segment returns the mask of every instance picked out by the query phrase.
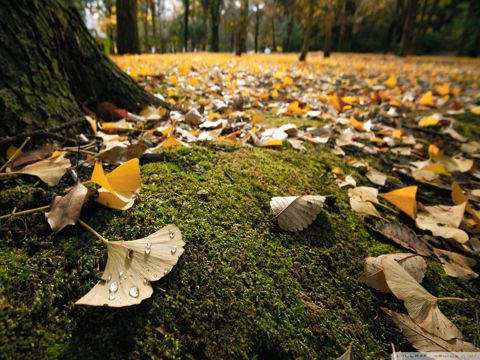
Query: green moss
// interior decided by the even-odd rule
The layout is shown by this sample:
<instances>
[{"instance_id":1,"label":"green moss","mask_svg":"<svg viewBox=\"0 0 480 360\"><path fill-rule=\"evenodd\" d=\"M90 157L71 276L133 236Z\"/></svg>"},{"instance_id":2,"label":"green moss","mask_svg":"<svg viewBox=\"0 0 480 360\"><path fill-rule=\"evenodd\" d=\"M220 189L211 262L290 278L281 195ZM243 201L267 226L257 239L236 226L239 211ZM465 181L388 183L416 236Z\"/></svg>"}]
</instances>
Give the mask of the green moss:
<instances>
[{"instance_id":1,"label":"green moss","mask_svg":"<svg viewBox=\"0 0 480 360\"><path fill-rule=\"evenodd\" d=\"M274 150L251 148L230 148L226 151L202 147L165 149L165 161L142 166L142 191L131 211L114 212L91 203L84 208L82 218L109 239L133 239L145 236L170 223L178 224L186 240L186 251L170 274L154 284L154 296L137 306L121 309L74 307L73 303L93 286L106 260L105 247L81 227L70 227L55 237L41 227L45 224L42 213L23 218L32 229L22 241L20 230L13 232L15 219L0 223L0 317L0 353L7 358L23 354L43 358L297 358L336 358L351 344L359 358L387 358L391 341L407 350L409 346L379 309L379 305L401 310L401 303L391 295L381 294L358 281L366 256L401 250L394 245L381 243L367 232L360 218L351 212L346 191L338 189L329 169L343 164L324 147L308 145L309 153L301 154L293 150ZM306 194L334 194L337 199L334 205L326 206L312 226L300 233L282 232L270 219L269 201L271 196ZM467 297L472 292L444 275L440 266L432 260L425 281L426 287L436 295ZM463 330L467 340L472 341L475 333L472 306L449 302L441 307ZM207 195L198 195L199 190L207 190ZM11 193L23 193L18 188Z\"/></svg>"}]
</instances>

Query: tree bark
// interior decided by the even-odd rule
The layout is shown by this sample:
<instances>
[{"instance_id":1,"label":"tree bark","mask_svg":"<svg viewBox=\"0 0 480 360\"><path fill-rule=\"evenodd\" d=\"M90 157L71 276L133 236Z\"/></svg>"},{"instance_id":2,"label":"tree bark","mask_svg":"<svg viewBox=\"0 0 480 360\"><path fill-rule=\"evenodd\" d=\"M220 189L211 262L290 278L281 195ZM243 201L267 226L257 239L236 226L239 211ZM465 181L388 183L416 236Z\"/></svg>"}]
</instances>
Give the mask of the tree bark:
<instances>
[{"instance_id":1,"label":"tree bark","mask_svg":"<svg viewBox=\"0 0 480 360\"><path fill-rule=\"evenodd\" d=\"M272 52L276 52L277 47L276 40L276 33L274 21L274 20L273 16L271 21L272 29L272 48L273 46Z\"/></svg>"},{"instance_id":2,"label":"tree bark","mask_svg":"<svg viewBox=\"0 0 480 360\"><path fill-rule=\"evenodd\" d=\"M457 55L460 56L467 56L469 53L469 43L474 42L475 38L475 32L479 33L478 27L478 23L480 16L480 4L479 0L470 0L466 18L464 22L464 27L463 32L461 36L458 50Z\"/></svg>"},{"instance_id":3,"label":"tree bark","mask_svg":"<svg viewBox=\"0 0 480 360\"><path fill-rule=\"evenodd\" d=\"M339 40L338 45L338 50L341 51L347 52L351 51L351 47L353 28L353 24L356 8L356 4L355 0L346 0L341 24Z\"/></svg>"},{"instance_id":4,"label":"tree bark","mask_svg":"<svg viewBox=\"0 0 480 360\"><path fill-rule=\"evenodd\" d=\"M58 126L84 114L80 107L80 103L109 101L132 112L140 110L146 104L169 106L145 91L115 65L103 52L89 33L76 9L61 0L18 0L14 2L7 0L0 0L0 67L0 118L2 122L0 129L0 137L11 136L21 132Z\"/></svg>"},{"instance_id":5,"label":"tree bark","mask_svg":"<svg viewBox=\"0 0 480 360\"><path fill-rule=\"evenodd\" d=\"M405 56L410 53L411 49L411 41L413 33L415 22L416 15L418 4L418 0L408 0L404 25L402 35L399 52L399 56Z\"/></svg>"},{"instance_id":6,"label":"tree bark","mask_svg":"<svg viewBox=\"0 0 480 360\"><path fill-rule=\"evenodd\" d=\"M332 34L334 22L334 15L333 13L329 13L327 14L326 23L324 41L324 58L326 58L330 57L331 53L332 38Z\"/></svg>"},{"instance_id":7,"label":"tree bark","mask_svg":"<svg viewBox=\"0 0 480 360\"><path fill-rule=\"evenodd\" d=\"M404 0L397 0L396 5L395 11L392 17L392 22L391 22L386 36L384 40L384 54L388 53L392 48L392 44L396 44L399 25L400 21L398 20L401 19L404 6Z\"/></svg>"},{"instance_id":8,"label":"tree bark","mask_svg":"<svg viewBox=\"0 0 480 360\"><path fill-rule=\"evenodd\" d=\"M184 30L183 45L184 51L188 51L189 30L189 13L190 1L188 0L184 0Z\"/></svg>"},{"instance_id":9,"label":"tree bark","mask_svg":"<svg viewBox=\"0 0 480 360\"><path fill-rule=\"evenodd\" d=\"M149 8L147 3L144 7L142 3L143 13L143 17L142 15L143 20L144 32L144 52L150 52L150 41L149 37L148 20L148 14Z\"/></svg>"},{"instance_id":10,"label":"tree bark","mask_svg":"<svg viewBox=\"0 0 480 360\"><path fill-rule=\"evenodd\" d=\"M220 9L222 4L222 0L211 0L211 5L210 9L211 15L211 51L214 52L218 52L219 50L219 36L220 14Z\"/></svg>"},{"instance_id":11,"label":"tree bark","mask_svg":"<svg viewBox=\"0 0 480 360\"><path fill-rule=\"evenodd\" d=\"M119 54L136 54L140 53L140 46L137 25L137 0L117 0L116 6L117 10L117 50Z\"/></svg>"},{"instance_id":12,"label":"tree bark","mask_svg":"<svg viewBox=\"0 0 480 360\"><path fill-rule=\"evenodd\" d=\"M208 39L208 12L210 5L210 1L208 0L201 0L202 10L203 8L202 27L203 31L202 48L203 51L207 51Z\"/></svg>"},{"instance_id":13,"label":"tree bark","mask_svg":"<svg viewBox=\"0 0 480 360\"><path fill-rule=\"evenodd\" d=\"M305 30L302 48L301 53L299 59L299 61L306 61L307 53L308 53L311 35L313 22L313 15L315 10L314 7L315 0L309 0L307 23Z\"/></svg>"},{"instance_id":14,"label":"tree bark","mask_svg":"<svg viewBox=\"0 0 480 360\"><path fill-rule=\"evenodd\" d=\"M255 14L255 27L254 46L254 52L257 53L258 53L258 39L259 35L260 17L260 11L261 11L257 3Z\"/></svg>"},{"instance_id":15,"label":"tree bark","mask_svg":"<svg viewBox=\"0 0 480 360\"><path fill-rule=\"evenodd\" d=\"M236 48L236 55L240 57L242 53L246 51L246 42L247 34L248 20L249 4L249 0L241 0L241 4L239 22L237 37Z\"/></svg>"}]
</instances>

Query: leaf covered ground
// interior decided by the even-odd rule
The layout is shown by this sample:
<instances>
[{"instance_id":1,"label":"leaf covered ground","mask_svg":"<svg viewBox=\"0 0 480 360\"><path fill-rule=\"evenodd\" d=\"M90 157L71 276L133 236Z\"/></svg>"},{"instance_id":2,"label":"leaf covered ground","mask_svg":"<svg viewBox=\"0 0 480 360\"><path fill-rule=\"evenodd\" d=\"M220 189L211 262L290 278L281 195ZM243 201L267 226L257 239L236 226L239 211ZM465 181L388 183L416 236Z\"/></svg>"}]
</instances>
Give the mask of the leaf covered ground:
<instances>
[{"instance_id":1,"label":"leaf covered ground","mask_svg":"<svg viewBox=\"0 0 480 360\"><path fill-rule=\"evenodd\" d=\"M406 250L370 231L380 220L359 217L351 210L347 189L338 187L340 171L353 177L357 186L372 186L364 168L355 165L360 160L398 180L404 186L418 183L391 170L403 158L390 150L363 154L364 147L389 148L360 129L370 119L414 135L426 147L418 153L428 158L428 144L433 144L453 157L461 143L440 131L450 123L419 127L418 121L436 112L454 120L453 127L470 142L479 136L478 95L479 62L438 58L416 58L404 60L374 56L348 56L325 60L314 57L306 65L297 63L293 56L245 56L239 59L226 55L200 55L133 56L116 59L122 68L185 113L193 109L204 109L209 120L235 119L234 124L255 122L266 129L292 123L313 138L320 136L308 127L325 128L344 117L349 121L325 133L331 137L325 145L302 139L306 152L295 150L284 140L270 148L260 143L278 139L274 135L262 138L263 130L257 132L259 143L246 146L249 127L230 124L217 137L237 132L233 138L156 149L162 156L154 162L141 161L142 189L131 210L113 211L95 203L86 203L81 218L110 240L131 240L144 237L171 223L178 225L186 241L185 252L169 275L155 283L152 297L133 307L117 309L74 306L75 302L93 287L106 263L105 246L78 225L53 235L42 212L0 221L0 339L0 353L7 358L27 354L41 358L130 358L149 357L172 358L337 358L351 345L359 358L387 358L393 342L399 349L410 350L410 344L379 309L380 305L404 313L402 305L392 294L382 294L359 281L365 258ZM334 195L336 200L326 205L309 229L296 233L283 231L273 222L269 202L272 197L306 194ZM48 204L62 186L50 188L24 176L2 178L1 211L22 210ZM478 280L458 280L446 275L439 261L430 257L423 286L438 297L478 298ZM469 191L480 188L474 175L452 172L453 176L436 176L434 185L421 183L417 199L429 205L451 203L449 190L441 189L456 180ZM447 302L440 305L443 312L463 333L465 340L477 343L476 302L463 303ZM346 127L358 131L363 147L343 146L345 157L333 154L337 138ZM398 219L413 226L403 214L381 212L389 220ZM418 104L430 90L433 98L429 105ZM382 192L401 186L394 180ZM166 129L172 124L163 120L159 126ZM178 132L174 133L179 140L188 141ZM462 154L475 161L475 154Z\"/></svg>"}]
</instances>

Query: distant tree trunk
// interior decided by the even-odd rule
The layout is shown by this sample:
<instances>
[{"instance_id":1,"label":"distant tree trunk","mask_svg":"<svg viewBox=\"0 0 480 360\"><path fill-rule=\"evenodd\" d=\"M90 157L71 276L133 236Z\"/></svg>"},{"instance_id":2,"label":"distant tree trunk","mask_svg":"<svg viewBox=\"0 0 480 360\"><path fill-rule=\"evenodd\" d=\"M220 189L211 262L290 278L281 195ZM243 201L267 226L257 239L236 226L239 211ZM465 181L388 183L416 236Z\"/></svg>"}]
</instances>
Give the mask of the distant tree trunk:
<instances>
[{"instance_id":1,"label":"distant tree trunk","mask_svg":"<svg viewBox=\"0 0 480 360\"><path fill-rule=\"evenodd\" d=\"M155 46L157 45L157 41L156 24L156 11L155 0L149 0L150 12L151 12L152 20L152 45Z\"/></svg>"},{"instance_id":2,"label":"distant tree trunk","mask_svg":"<svg viewBox=\"0 0 480 360\"><path fill-rule=\"evenodd\" d=\"M255 14L255 28L254 45L254 49L255 53L258 53L258 39L259 35L260 17L260 10L258 5L257 3Z\"/></svg>"},{"instance_id":3,"label":"distant tree trunk","mask_svg":"<svg viewBox=\"0 0 480 360\"><path fill-rule=\"evenodd\" d=\"M429 0L423 0L423 4L419 18L419 20L418 25L417 25L413 35L412 48L412 52L416 52L420 44L421 40L421 35L425 25L427 21L427 13Z\"/></svg>"},{"instance_id":4,"label":"distant tree trunk","mask_svg":"<svg viewBox=\"0 0 480 360\"><path fill-rule=\"evenodd\" d=\"M97 44L86 28L80 15L73 6L69 6L62 0L45 0L41 1L23 0L0 0L0 63L2 67L0 74L0 137L15 135L25 131L36 130L59 125L69 120L84 117L79 103L109 101L132 112L139 111L144 104L169 106L145 91L115 65Z\"/></svg>"},{"instance_id":5,"label":"distant tree trunk","mask_svg":"<svg viewBox=\"0 0 480 360\"><path fill-rule=\"evenodd\" d=\"M117 0L116 4L117 12L117 50L119 54L136 54L140 53L140 46L137 25L137 0Z\"/></svg>"},{"instance_id":6,"label":"distant tree trunk","mask_svg":"<svg viewBox=\"0 0 480 360\"><path fill-rule=\"evenodd\" d=\"M203 11L202 23L203 35L202 44L201 46L203 51L207 51L208 37L208 12L210 5L210 1L208 0L201 0L201 3Z\"/></svg>"},{"instance_id":7,"label":"distant tree trunk","mask_svg":"<svg viewBox=\"0 0 480 360\"><path fill-rule=\"evenodd\" d=\"M307 53L308 53L311 35L313 22L313 17L315 9L314 4L315 4L315 0L309 0L308 13L307 18L307 22L304 34L303 43L301 53L299 59L299 61L306 61Z\"/></svg>"},{"instance_id":8,"label":"distant tree trunk","mask_svg":"<svg viewBox=\"0 0 480 360\"><path fill-rule=\"evenodd\" d=\"M211 11L211 52L219 52L219 36L220 14L220 9L222 4L222 0L211 0L210 13Z\"/></svg>"},{"instance_id":9,"label":"distant tree trunk","mask_svg":"<svg viewBox=\"0 0 480 360\"><path fill-rule=\"evenodd\" d=\"M241 4L240 13L239 23L237 35L236 49L235 54L240 57L242 53L246 51L246 42L247 36L248 20L249 4L249 0L241 0Z\"/></svg>"},{"instance_id":10,"label":"distant tree trunk","mask_svg":"<svg viewBox=\"0 0 480 360\"><path fill-rule=\"evenodd\" d=\"M276 40L276 33L274 21L273 16L271 21L272 31L272 48L273 46L272 52L276 52L277 47Z\"/></svg>"},{"instance_id":11,"label":"distant tree trunk","mask_svg":"<svg viewBox=\"0 0 480 360\"><path fill-rule=\"evenodd\" d=\"M184 28L183 45L184 51L188 51L189 30L189 16L190 0L184 0Z\"/></svg>"},{"instance_id":12,"label":"distant tree trunk","mask_svg":"<svg viewBox=\"0 0 480 360\"><path fill-rule=\"evenodd\" d=\"M148 6L143 6L143 4L142 3L143 17L142 15L143 20L144 32L144 52L149 52L150 48L150 44L148 26Z\"/></svg>"},{"instance_id":13,"label":"distant tree trunk","mask_svg":"<svg viewBox=\"0 0 480 360\"><path fill-rule=\"evenodd\" d=\"M286 15L287 19L287 27L286 36L284 37L283 46L283 52L287 52L291 51L292 48L291 43L291 34L293 30L293 25L294 25L293 21L293 17L291 13L289 11Z\"/></svg>"},{"instance_id":14,"label":"distant tree trunk","mask_svg":"<svg viewBox=\"0 0 480 360\"><path fill-rule=\"evenodd\" d=\"M326 23L324 41L324 58L326 58L330 57L331 53L332 38L332 34L334 22L334 14L332 13L328 13L326 17Z\"/></svg>"},{"instance_id":15,"label":"distant tree trunk","mask_svg":"<svg viewBox=\"0 0 480 360\"><path fill-rule=\"evenodd\" d=\"M418 0L408 0L404 25L402 35L399 52L399 56L405 56L411 52L411 39L412 41L414 27L418 4Z\"/></svg>"},{"instance_id":16,"label":"distant tree trunk","mask_svg":"<svg viewBox=\"0 0 480 360\"><path fill-rule=\"evenodd\" d=\"M339 51L347 52L351 51L351 46L353 30L353 22L355 14L356 8L356 4L355 0L346 0L344 9L343 14L343 18L341 24L339 39L338 46Z\"/></svg>"},{"instance_id":17,"label":"distant tree trunk","mask_svg":"<svg viewBox=\"0 0 480 360\"><path fill-rule=\"evenodd\" d=\"M480 0L470 0L466 18L464 22L464 27L463 32L460 39L459 47L457 52L458 56L467 56L469 53L469 43L474 42L475 38L475 32L479 33L480 31L478 28L480 19Z\"/></svg>"},{"instance_id":18,"label":"distant tree trunk","mask_svg":"<svg viewBox=\"0 0 480 360\"><path fill-rule=\"evenodd\" d=\"M469 55L473 57L478 57L480 53L480 31L477 31L477 35L474 41L474 43L471 50Z\"/></svg>"},{"instance_id":19,"label":"distant tree trunk","mask_svg":"<svg viewBox=\"0 0 480 360\"><path fill-rule=\"evenodd\" d=\"M392 17L392 21L391 22L384 41L384 54L388 53L392 48L392 44L394 43L396 44L399 25L400 25L400 19L402 18L402 14L404 6L404 0L397 0L396 3L395 11Z\"/></svg>"}]
</instances>

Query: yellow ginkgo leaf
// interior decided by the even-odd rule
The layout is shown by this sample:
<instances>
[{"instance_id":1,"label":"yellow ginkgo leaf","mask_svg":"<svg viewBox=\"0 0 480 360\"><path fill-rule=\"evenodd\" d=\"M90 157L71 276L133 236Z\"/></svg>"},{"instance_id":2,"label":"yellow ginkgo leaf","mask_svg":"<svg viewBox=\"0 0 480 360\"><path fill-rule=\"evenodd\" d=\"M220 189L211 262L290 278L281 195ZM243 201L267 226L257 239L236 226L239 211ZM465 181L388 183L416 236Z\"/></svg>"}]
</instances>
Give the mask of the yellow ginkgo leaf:
<instances>
[{"instance_id":1,"label":"yellow ginkgo leaf","mask_svg":"<svg viewBox=\"0 0 480 360\"><path fill-rule=\"evenodd\" d=\"M341 111L343 107L343 104L341 99L337 93L335 93L333 94L328 96L328 103L334 107L336 111Z\"/></svg>"},{"instance_id":2,"label":"yellow ginkgo leaf","mask_svg":"<svg viewBox=\"0 0 480 360\"><path fill-rule=\"evenodd\" d=\"M397 82L397 79L394 74L390 74L390 77L384 82L385 86L392 88L396 86Z\"/></svg>"},{"instance_id":3,"label":"yellow ginkgo leaf","mask_svg":"<svg viewBox=\"0 0 480 360\"><path fill-rule=\"evenodd\" d=\"M350 120L351 124L351 127L358 131L365 131L364 123L360 121L359 121L352 117Z\"/></svg>"},{"instance_id":4,"label":"yellow ginkgo leaf","mask_svg":"<svg viewBox=\"0 0 480 360\"><path fill-rule=\"evenodd\" d=\"M292 78L288 76L284 78L283 81L283 85L285 86L292 85L294 82Z\"/></svg>"},{"instance_id":5,"label":"yellow ginkgo leaf","mask_svg":"<svg viewBox=\"0 0 480 360\"><path fill-rule=\"evenodd\" d=\"M400 188L384 194L380 194L380 196L394 205L409 216L414 219L416 218L416 194L418 187L416 186L409 186L411 187Z\"/></svg>"},{"instance_id":6,"label":"yellow ginkgo leaf","mask_svg":"<svg viewBox=\"0 0 480 360\"><path fill-rule=\"evenodd\" d=\"M433 95L431 91L429 91L423 95L420 99L418 104L421 106L432 107L436 106L435 105L435 102L433 98Z\"/></svg>"},{"instance_id":7,"label":"yellow ginkgo leaf","mask_svg":"<svg viewBox=\"0 0 480 360\"><path fill-rule=\"evenodd\" d=\"M132 200L140 188L141 184L139 161L140 160L136 158L130 160L119 166L110 173L105 175L101 162L96 163L92 174L91 181L101 186L106 190L115 195L122 201L126 203Z\"/></svg>"},{"instance_id":8,"label":"yellow ginkgo leaf","mask_svg":"<svg viewBox=\"0 0 480 360\"><path fill-rule=\"evenodd\" d=\"M178 81L178 78L175 76L173 74L170 78L170 82L174 85L177 85Z\"/></svg>"},{"instance_id":9,"label":"yellow ginkgo leaf","mask_svg":"<svg viewBox=\"0 0 480 360\"><path fill-rule=\"evenodd\" d=\"M440 85L436 85L435 88L436 93L440 95L441 96L445 96L449 94L450 90L450 85L447 83Z\"/></svg>"},{"instance_id":10,"label":"yellow ginkgo leaf","mask_svg":"<svg viewBox=\"0 0 480 360\"><path fill-rule=\"evenodd\" d=\"M429 171L442 175L451 176L451 175L443 164L438 163L434 163L434 164L427 165L421 168L421 170L425 171Z\"/></svg>"},{"instance_id":11,"label":"yellow ginkgo leaf","mask_svg":"<svg viewBox=\"0 0 480 360\"><path fill-rule=\"evenodd\" d=\"M434 115L430 115L432 116L427 116L422 118L419 122L418 125L421 127L427 127L439 125L438 124L440 120L439 117L438 117Z\"/></svg>"},{"instance_id":12,"label":"yellow ginkgo leaf","mask_svg":"<svg viewBox=\"0 0 480 360\"><path fill-rule=\"evenodd\" d=\"M97 136L97 124L96 120L89 116L85 116L86 121L88 122L95 136L96 134Z\"/></svg>"},{"instance_id":13,"label":"yellow ginkgo leaf","mask_svg":"<svg viewBox=\"0 0 480 360\"><path fill-rule=\"evenodd\" d=\"M470 110L473 114L478 115L480 115L480 106L476 106L470 109Z\"/></svg>"},{"instance_id":14,"label":"yellow ginkgo leaf","mask_svg":"<svg viewBox=\"0 0 480 360\"><path fill-rule=\"evenodd\" d=\"M159 145L159 147L172 147L181 146L185 146L185 144L176 138L174 134L171 134L171 135Z\"/></svg>"},{"instance_id":15,"label":"yellow ginkgo leaf","mask_svg":"<svg viewBox=\"0 0 480 360\"><path fill-rule=\"evenodd\" d=\"M453 203L457 205L459 205L463 203L468 201L468 198L464 193L462 189L459 184L455 181L454 181L452 185L452 192L451 194Z\"/></svg>"},{"instance_id":16,"label":"yellow ginkgo leaf","mask_svg":"<svg viewBox=\"0 0 480 360\"><path fill-rule=\"evenodd\" d=\"M135 197L128 201L124 201L113 193L110 192L104 188L100 188L98 191L98 197L95 198L95 201L103 205L112 209L119 210L127 210L131 208L135 201Z\"/></svg>"},{"instance_id":17,"label":"yellow ginkgo leaf","mask_svg":"<svg viewBox=\"0 0 480 360\"><path fill-rule=\"evenodd\" d=\"M263 141L261 144L262 147L278 147L283 145L282 141L277 139L268 139L270 140Z\"/></svg>"}]
</instances>

